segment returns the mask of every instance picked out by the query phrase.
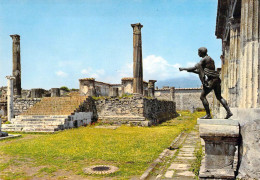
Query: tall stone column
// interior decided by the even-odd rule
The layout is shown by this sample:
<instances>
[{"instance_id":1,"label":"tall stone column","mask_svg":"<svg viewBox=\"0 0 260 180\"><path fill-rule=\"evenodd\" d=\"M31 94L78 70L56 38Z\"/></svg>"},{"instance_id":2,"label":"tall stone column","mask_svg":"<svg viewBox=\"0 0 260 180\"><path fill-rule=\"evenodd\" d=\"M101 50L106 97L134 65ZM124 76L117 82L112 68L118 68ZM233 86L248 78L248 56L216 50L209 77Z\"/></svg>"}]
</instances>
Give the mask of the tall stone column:
<instances>
[{"instance_id":1,"label":"tall stone column","mask_svg":"<svg viewBox=\"0 0 260 180\"><path fill-rule=\"evenodd\" d=\"M158 82L155 80L149 80L148 87L148 96L154 98L155 88L155 82Z\"/></svg>"},{"instance_id":2,"label":"tall stone column","mask_svg":"<svg viewBox=\"0 0 260 180\"><path fill-rule=\"evenodd\" d=\"M137 24L131 24L131 25L133 29L133 79L133 93L143 94L143 75L142 56L142 47L141 32L141 28L144 26L139 23L135 23Z\"/></svg>"},{"instance_id":3,"label":"tall stone column","mask_svg":"<svg viewBox=\"0 0 260 180\"><path fill-rule=\"evenodd\" d=\"M241 92L242 96L239 108L259 108L260 106L259 102L260 98L260 87L259 89L260 83L260 62L259 56L260 52L259 39L259 32L260 2L256 0L241 0L241 30L240 34L241 45L240 43L241 51L241 64L240 68L241 72L240 75L241 75L240 79L242 80L241 87Z\"/></svg>"},{"instance_id":4,"label":"tall stone column","mask_svg":"<svg viewBox=\"0 0 260 180\"><path fill-rule=\"evenodd\" d=\"M230 107L237 107L238 105L238 85L239 85L238 81L240 57L240 19L230 19L230 55L228 71L228 75L229 85L228 83L229 94L228 105L229 103Z\"/></svg>"},{"instance_id":5,"label":"tall stone column","mask_svg":"<svg viewBox=\"0 0 260 180\"><path fill-rule=\"evenodd\" d=\"M10 119L14 117L13 108L13 80L16 78L12 76L8 76L6 77L8 81L7 84L7 103L8 119L9 122L12 120Z\"/></svg>"},{"instance_id":6,"label":"tall stone column","mask_svg":"<svg viewBox=\"0 0 260 180\"><path fill-rule=\"evenodd\" d=\"M15 77L14 84L14 95L19 96L20 98L21 94L21 73L20 50L20 36L16 34L14 35L10 35L13 41L12 47L13 55L13 76Z\"/></svg>"}]
</instances>

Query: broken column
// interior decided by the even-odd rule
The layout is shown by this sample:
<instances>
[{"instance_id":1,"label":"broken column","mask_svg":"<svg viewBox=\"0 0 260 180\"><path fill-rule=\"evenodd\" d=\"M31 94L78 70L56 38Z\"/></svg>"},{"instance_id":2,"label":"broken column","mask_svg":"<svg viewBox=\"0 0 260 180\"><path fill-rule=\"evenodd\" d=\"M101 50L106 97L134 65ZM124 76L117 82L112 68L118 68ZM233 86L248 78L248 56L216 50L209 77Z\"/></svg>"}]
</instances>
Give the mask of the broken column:
<instances>
[{"instance_id":1,"label":"broken column","mask_svg":"<svg viewBox=\"0 0 260 180\"><path fill-rule=\"evenodd\" d=\"M60 88L51 88L51 97L60 97Z\"/></svg>"},{"instance_id":2,"label":"broken column","mask_svg":"<svg viewBox=\"0 0 260 180\"><path fill-rule=\"evenodd\" d=\"M170 90L170 97L171 101L175 101L175 87L171 87Z\"/></svg>"},{"instance_id":3,"label":"broken column","mask_svg":"<svg viewBox=\"0 0 260 180\"><path fill-rule=\"evenodd\" d=\"M143 92L143 76L142 57L142 47L141 32L141 28L144 26L139 23L135 23L137 24L131 24L131 25L133 29L133 79L133 93L141 94L142 96Z\"/></svg>"},{"instance_id":4,"label":"broken column","mask_svg":"<svg viewBox=\"0 0 260 180\"><path fill-rule=\"evenodd\" d=\"M155 86L154 85L156 84L154 83L158 81L154 80L149 80L148 87L148 96L154 98Z\"/></svg>"},{"instance_id":5,"label":"broken column","mask_svg":"<svg viewBox=\"0 0 260 180\"><path fill-rule=\"evenodd\" d=\"M203 160L199 175L200 179L235 179L234 166L233 168L234 162L234 158L236 150L236 146L238 145L239 141L239 124L237 120L221 119L200 119L198 120L200 136L205 142L205 161Z\"/></svg>"},{"instance_id":6,"label":"broken column","mask_svg":"<svg viewBox=\"0 0 260 180\"><path fill-rule=\"evenodd\" d=\"M13 56L13 74L12 74L15 78L15 79L13 83L14 95L20 97L21 97L21 73L20 50L20 36L16 34L14 35L10 35L13 41L12 46Z\"/></svg>"},{"instance_id":7,"label":"broken column","mask_svg":"<svg viewBox=\"0 0 260 180\"><path fill-rule=\"evenodd\" d=\"M43 90L45 89L37 88L33 88L35 89L31 89L31 98L42 98L45 91Z\"/></svg>"},{"instance_id":8,"label":"broken column","mask_svg":"<svg viewBox=\"0 0 260 180\"><path fill-rule=\"evenodd\" d=\"M14 117L13 108L13 80L16 78L12 76L8 76L6 77L8 81L7 84L7 110L8 120L10 123L11 119L12 118Z\"/></svg>"}]
</instances>

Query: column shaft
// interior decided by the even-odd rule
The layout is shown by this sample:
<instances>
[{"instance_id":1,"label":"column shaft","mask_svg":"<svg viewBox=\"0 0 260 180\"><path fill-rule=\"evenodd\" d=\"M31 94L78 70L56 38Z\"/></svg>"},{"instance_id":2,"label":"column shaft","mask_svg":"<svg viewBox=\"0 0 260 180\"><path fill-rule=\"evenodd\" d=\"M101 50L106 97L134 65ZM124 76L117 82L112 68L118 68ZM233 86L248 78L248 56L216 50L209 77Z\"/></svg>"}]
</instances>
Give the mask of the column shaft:
<instances>
[{"instance_id":1,"label":"column shaft","mask_svg":"<svg viewBox=\"0 0 260 180\"><path fill-rule=\"evenodd\" d=\"M141 32L141 28L144 26L139 23L135 24L131 24L131 25L133 28L133 79L133 93L143 94L143 75L142 56L142 47Z\"/></svg>"},{"instance_id":2,"label":"column shaft","mask_svg":"<svg viewBox=\"0 0 260 180\"><path fill-rule=\"evenodd\" d=\"M12 46L13 55L12 53L13 61L13 73L12 71L14 78L15 76L14 85L14 95L21 96L21 70L20 53L20 36L16 34L14 35L10 35L13 41Z\"/></svg>"}]
</instances>

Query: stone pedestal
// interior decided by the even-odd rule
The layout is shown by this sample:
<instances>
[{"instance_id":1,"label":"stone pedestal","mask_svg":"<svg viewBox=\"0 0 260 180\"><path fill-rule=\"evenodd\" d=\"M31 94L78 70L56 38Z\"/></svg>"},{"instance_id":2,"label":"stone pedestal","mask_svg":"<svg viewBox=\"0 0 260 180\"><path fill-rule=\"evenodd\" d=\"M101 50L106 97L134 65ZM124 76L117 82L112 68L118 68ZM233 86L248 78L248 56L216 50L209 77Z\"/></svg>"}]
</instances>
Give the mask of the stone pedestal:
<instances>
[{"instance_id":1,"label":"stone pedestal","mask_svg":"<svg viewBox=\"0 0 260 180\"><path fill-rule=\"evenodd\" d=\"M238 121L234 120L222 119L198 119L199 129L200 133L200 137L205 141L205 160L202 164L199 175L200 179L235 179L234 167L233 166L236 147L238 145L239 137L239 125Z\"/></svg>"}]
</instances>

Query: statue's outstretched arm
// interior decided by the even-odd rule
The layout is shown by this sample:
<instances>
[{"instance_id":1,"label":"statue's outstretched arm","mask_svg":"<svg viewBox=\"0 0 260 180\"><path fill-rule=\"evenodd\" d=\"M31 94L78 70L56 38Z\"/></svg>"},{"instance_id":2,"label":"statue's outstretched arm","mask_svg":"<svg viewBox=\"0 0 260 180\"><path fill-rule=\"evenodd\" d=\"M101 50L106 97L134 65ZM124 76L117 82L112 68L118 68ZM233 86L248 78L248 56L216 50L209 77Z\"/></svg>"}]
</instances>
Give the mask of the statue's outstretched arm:
<instances>
[{"instance_id":1,"label":"statue's outstretched arm","mask_svg":"<svg viewBox=\"0 0 260 180\"><path fill-rule=\"evenodd\" d=\"M185 71L194 73L198 74L199 73L196 66L192 67L186 68L179 68L180 71L186 70Z\"/></svg>"}]
</instances>

